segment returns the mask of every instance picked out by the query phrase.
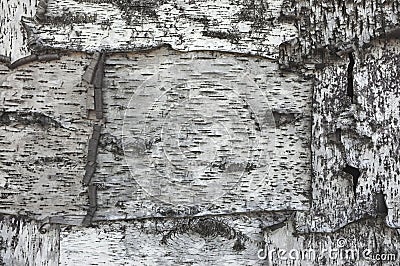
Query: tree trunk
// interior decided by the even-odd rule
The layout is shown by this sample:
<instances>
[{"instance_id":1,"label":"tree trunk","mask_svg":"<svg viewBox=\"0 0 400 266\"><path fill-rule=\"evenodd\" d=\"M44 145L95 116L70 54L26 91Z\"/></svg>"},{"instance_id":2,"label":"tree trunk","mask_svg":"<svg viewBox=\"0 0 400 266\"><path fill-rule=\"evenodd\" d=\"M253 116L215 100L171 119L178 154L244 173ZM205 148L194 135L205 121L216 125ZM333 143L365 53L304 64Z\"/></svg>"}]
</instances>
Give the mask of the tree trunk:
<instances>
[{"instance_id":1,"label":"tree trunk","mask_svg":"<svg viewBox=\"0 0 400 266\"><path fill-rule=\"evenodd\" d=\"M0 187L1 238L0 261L5 265L370 265L397 265L399 242L398 180L399 170L399 94L400 52L399 1L349 1L235 0L205 1L23 0L1 0L0 23Z\"/></svg>"}]
</instances>

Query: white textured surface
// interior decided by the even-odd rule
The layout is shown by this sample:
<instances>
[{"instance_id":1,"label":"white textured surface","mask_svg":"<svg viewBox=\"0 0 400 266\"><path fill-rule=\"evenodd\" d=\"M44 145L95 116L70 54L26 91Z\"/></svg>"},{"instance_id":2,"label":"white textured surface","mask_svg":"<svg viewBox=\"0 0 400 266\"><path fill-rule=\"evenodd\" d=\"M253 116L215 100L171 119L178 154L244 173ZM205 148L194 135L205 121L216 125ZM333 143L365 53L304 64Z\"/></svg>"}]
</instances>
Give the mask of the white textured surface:
<instances>
[{"instance_id":1,"label":"white textured surface","mask_svg":"<svg viewBox=\"0 0 400 266\"><path fill-rule=\"evenodd\" d=\"M35 13L36 7L36 0L0 0L0 55L4 55L10 57L12 61L14 61L31 53L27 49L25 36L26 36L21 23L21 17L24 16L29 17L33 17Z\"/></svg>"},{"instance_id":2,"label":"white textured surface","mask_svg":"<svg viewBox=\"0 0 400 266\"><path fill-rule=\"evenodd\" d=\"M2 196L0 202L0 207L3 212L26 214L43 217L67 214L84 214L87 203L87 197L81 183L84 173L84 169L87 151L87 140L92 132L90 122L86 120L86 88L80 86L84 66L88 61L86 55L76 55L45 63L36 61L13 70L9 70L2 66L0 72L0 90L2 111L1 115L0 140L1 145L0 160L0 189Z\"/></svg>"},{"instance_id":3,"label":"white textured surface","mask_svg":"<svg viewBox=\"0 0 400 266\"><path fill-rule=\"evenodd\" d=\"M32 265L49 266L58 265L59 261L59 228L56 226L48 226L46 232L42 233L39 232L40 224L36 222L27 220L21 217L1 217L0 226L0 241L1 245L0 252L0 261L1 265Z\"/></svg>"},{"instance_id":4,"label":"white textured surface","mask_svg":"<svg viewBox=\"0 0 400 266\"><path fill-rule=\"evenodd\" d=\"M348 80L347 75L348 61L335 62L316 73L316 78L314 98L312 154L314 175L313 184L313 206L309 215L301 215L297 224L300 231L333 231L363 217L376 214L376 195L382 190L389 209L387 224L392 227L399 227L398 201L399 147L398 131L399 111L398 75L399 61L399 42L395 40L387 42L378 40L371 43L371 47L355 53L354 78L354 104L347 95ZM361 173L354 195L354 184L351 176L343 171L346 165L350 165L359 169Z\"/></svg>"},{"instance_id":5,"label":"white textured surface","mask_svg":"<svg viewBox=\"0 0 400 266\"><path fill-rule=\"evenodd\" d=\"M297 83L298 75L289 73L276 76L277 65L269 60L252 57L235 56L215 52L181 53L161 48L150 53L109 55L105 66L104 105L104 114L106 121L103 133L113 137L123 151L110 152L111 148L100 145L97 170L92 181L99 185L98 198L100 208L96 214L98 219L110 217L146 217L169 212L182 215L209 213L226 213L262 210L308 210L310 178L309 157L309 144L311 96L309 82ZM219 137L208 137L206 128L200 128L205 132L196 132L194 119L207 119L207 126L222 130ZM219 99L215 101L198 94L200 84L202 89ZM151 148L145 148L145 142L155 142ZM188 150L192 145L199 155L193 154ZM195 97L204 97L202 101L196 101ZM183 174L191 171L192 177ZM259 132L256 122L262 128ZM179 103L186 99L185 105ZM250 164L254 169L248 170Z\"/></svg>"},{"instance_id":6,"label":"white textured surface","mask_svg":"<svg viewBox=\"0 0 400 266\"><path fill-rule=\"evenodd\" d=\"M139 2L120 1L120 5L109 3L105 1L77 1L69 0L65 1L49 0L48 15L52 21L48 24L34 26L38 36L45 46L56 48L75 49L88 51L104 49L111 50L137 50L155 47L164 44L169 44L175 49L183 51L206 50L224 51L246 53L277 58L279 44L296 36L296 28L291 23L282 23L277 21L280 11L281 1L259 1L253 6L251 2L233 3L229 0L209 1L171 1L164 4L149 1ZM72 13L78 17L86 16L86 21L81 20L76 22L63 22L61 18L67 19ZM267 7L265 11L261 10L262 6ZM122 12L121 7L125 8Z\"/></svg>"},{"instance_id":7,"label":"white textured surface","mask_svg":"<svg viewBox=\"0 0 400 266\"><path fill-rule=\"evenodd\" d=\"M107 56L103 89L104 117L99 145L96 170L92 180L98 189L97 194L91 195L90 205L97 207L93 227L62 226L61 240L54 225L47 234L39 235L38 224L7 217L1 222L2 234L1 257L6 265L55 265L60 254L61 265L246 265L267 263L255 258L263 240L271 246L300 249L333 245L341 238L346 238L350 246L360 249L371 248L373 252L395 252L399 249L398 232L386 226L398 227L399 111L398 87L399 41L381 38L398 26L399 2L394 0L380 1L250 1L115 1L111 0L75 1L51 0L41 24L30 19L29 26L37 38L36 54L54 48L65 53L60 60L49 62L33 62L12 70L0 65L0 105L6 113L1 113L0 160L1 212L40 218L52 216L51 222L79 225L89 205L86 189L81 183L93 124L93 86L81 81L84 70L89 63L89 55L76 53L70 50L87 52L104 49L111 51ZM158 95L151 85L151 100L138 93L140 85L153 74L179 63L196 78L209 71L219 72L223 79L244 94L253 95L255 83L266 96L269 105L252 103L255 109L268 109L275 121L274 143L263 143L271 158L268 179L259 191L245 181L235 190L224 180L218 180L204 195L190 189L163 194L164 200L173 195L173 206L161 203L141 189L136 181L154 165L145 160L130 161L125 159L123 129L124 113L128 111L130 129L141 129L135 122L141 120L135 112L138 105L151 103ZM33 17L36 1L1 1L0 20L0 55L11 56L12 61L29 54L20 22L21 16ZM174 123L182 123L182 117L193 115L192 108L199 107L195 114L209 115L222 106L234 107L243 115L246 108L226 103L243 99L231 93L216 103L204 98L181 109L170 108L176 119L169 116L161 144L175 144L164 137L175 138ZM333 260L323 257L306 262L275 261L277 265L374 265L378 263L362 260ZM183 92L175 86L189 77L181 71L166 72L152 77L154 87L170 86L176 92ZM194 206L187 201L201 202L224 185L229 192L212 206ZM153 129L162 124L157 112L174 102L174 98L161 97L152 110ZM389 208L385 223L377 214L376 197L380 191L385 195L380 204L387 204ZM200 149L210 151L214 137L206 138L196 130L188 145L206 139ZM361 175L358 181L342 170L348 164L360 170ZM229 120L255 129L248 116L239 116ZM243 69L249 72L254 84L237 82ZM188 162L204 163L214 158L205 152ZM179 154L173 154L171 161L178 159L179 170L198 169L184 164ZM227 128L237 136L245 129L232 123ZM206 69L196 69L192 59L206 61ZM189 88L197 98L198 85L206 85L204 80ZM179 217L193 214L215 216L192 219ZM236 212L269 210L263 215L254 212L246 216ZM347 94L353 76L353 104ZM172 173L176 170L172 164L160 167ZM153 160L159 150L147 148ZM354 68L350 67L349 52L355 57ZM253 174L265 173L263 167L253 169ZM208 91L217 92L215 84L207 85ZM159 183L150 183L147 188L161 188ZM166 44L171 47L142 52ZM240 145L232 149L243 150L252 146ZM190 122L186 133L196 128ZM202 130L223 128L203 126ZM237 153L236 158L243 159L243 153ZM280 214L285 209L294 212Z\"/></svg>"}]
</instances>

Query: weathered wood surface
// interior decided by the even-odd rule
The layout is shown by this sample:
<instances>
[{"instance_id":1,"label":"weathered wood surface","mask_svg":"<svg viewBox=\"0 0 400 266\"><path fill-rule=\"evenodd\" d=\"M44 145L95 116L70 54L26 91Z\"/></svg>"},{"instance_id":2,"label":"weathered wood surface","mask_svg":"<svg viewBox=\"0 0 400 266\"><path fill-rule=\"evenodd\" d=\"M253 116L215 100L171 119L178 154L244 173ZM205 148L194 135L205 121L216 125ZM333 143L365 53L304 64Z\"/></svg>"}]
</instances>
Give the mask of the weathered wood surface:
<instances>
[{"instance_id":1,"label":"weathered wood surface","mask_svg":"<svg viewBox=\"0 0 400 266\"><path fill-rule=\"evenodd\" d=\"M398 202L399 145L398 132L399 2L394 0L378 1L169 1L60 1L56 0L26 1L1 1L0 83L2 108L0 135L1 213L25 215L52 224L62 224L60 236L57 227L49 224L51 233L41 238L46 245L37 257L29 241L23 242L14 257L12 246L2 246L2 259L6 265L44 264L78 265L216 265L268 265L268 261L257 256L263 247L301 250L330 248L344 238L346 246L359 251L370 249L372 254L393 254L397 260L399 219ZM364 257L333 259L325 255L305 261L273 258L274 265L398 265L397 261L372 261ZM33 242L39 235L36 222L23 222ZM15 222L7 215L2 225L8 233ZM45 253L57 249L60 241L60 253Z\"/></svg>"}]
</instances>

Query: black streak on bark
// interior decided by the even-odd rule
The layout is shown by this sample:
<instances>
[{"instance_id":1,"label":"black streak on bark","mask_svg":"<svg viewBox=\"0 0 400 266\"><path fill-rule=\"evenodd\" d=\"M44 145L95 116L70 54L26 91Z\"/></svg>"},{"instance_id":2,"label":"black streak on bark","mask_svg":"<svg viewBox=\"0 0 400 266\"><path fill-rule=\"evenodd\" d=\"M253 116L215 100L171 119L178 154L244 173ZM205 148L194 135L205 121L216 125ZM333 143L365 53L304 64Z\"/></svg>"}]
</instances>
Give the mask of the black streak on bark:
<instances>
[{"instance_id":1,"label":"black streak on bark","mask_svg":"<svg viewBox=\"0 0 400 266\"><path fill-rule=\"evenodd\" d=\"M351 99L351 102L354 103L354 87L353 89L354 76L353 72L355 63L353 53L350 53L348 54L349 58L349 62L347 72L347 82L348 80L347 87L347 97L348 95Z\"/></svg>"},{"instance_id":2,"label":"black streak on bark","mask_svg":"<svg viewBox=\"0 0 400 266\"><path fill-rule=\"evenodd\" d=\"M358 183L359 176L361 175L360 171L357 168L347 165L346 166L343 170L345 172L351 175L353 178L352 177L353 182L353 186L354 196L356 196L356 190Z\"/></svg>"},{"instance_id":3,"label":"black streak on bark","mask_svg":"<svg viewBox=\"0 0 400 266\"><path fill-rule=\"evenodd\" d=\"M383 216L383 217L387 216L388 212L387 203L386 205L385 197L382 191L380 191L376 196L377 212L378 216Z\"/></svg>"}]
</instances>

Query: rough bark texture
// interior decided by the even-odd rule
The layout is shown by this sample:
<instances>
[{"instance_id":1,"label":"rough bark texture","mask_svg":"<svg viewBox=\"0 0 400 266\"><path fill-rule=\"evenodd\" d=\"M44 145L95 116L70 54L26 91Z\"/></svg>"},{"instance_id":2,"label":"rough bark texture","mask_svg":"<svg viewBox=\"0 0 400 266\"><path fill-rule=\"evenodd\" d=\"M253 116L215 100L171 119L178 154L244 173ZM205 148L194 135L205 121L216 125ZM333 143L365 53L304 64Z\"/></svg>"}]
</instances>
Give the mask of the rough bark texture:
<instances>
[{"instance_id":1,"label":"rough bark texture","mask_svg":"<svg viewBox=\"0 0 400 266\"><path fill-rule=\"evenodd\" d=\"M399 1L346 1L234 0L206 1L1 0L0 25L0 188L1 237L0 260L4 265L277 265L397 265L399 242L398 176L399 172L399 38ZM285 258L275 252L279 250L316 251L315 257L294 258L298 253L287 252ZM328 254L332 248L352 256L333 257ZM377 258L381 254L389 256L387 261Z\"/></svg>"},{"instance_id":2,"label":"rough bark texture","mask_svg":"<svg viewBox=\"0 0 400 266\"><path fill-rule=\"evenodd\" d=\"M1 259L0 261L1 265L59 265L59 257L60 231L59 226L47 224L45 221L41 222L36 222L22 216L6 216L1 218L0 224L1 240L0 238L1 248Z\"/></svg>"}]
</instances>

